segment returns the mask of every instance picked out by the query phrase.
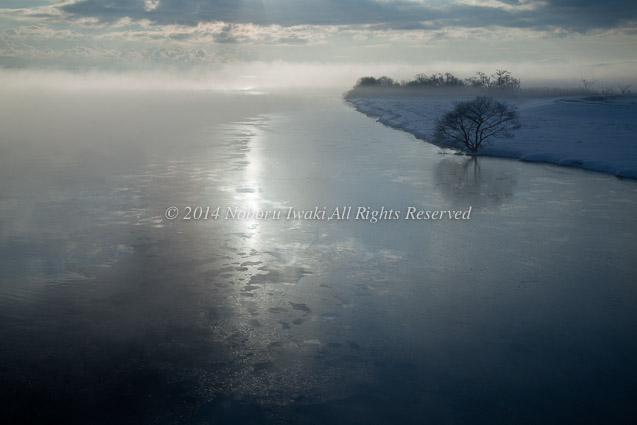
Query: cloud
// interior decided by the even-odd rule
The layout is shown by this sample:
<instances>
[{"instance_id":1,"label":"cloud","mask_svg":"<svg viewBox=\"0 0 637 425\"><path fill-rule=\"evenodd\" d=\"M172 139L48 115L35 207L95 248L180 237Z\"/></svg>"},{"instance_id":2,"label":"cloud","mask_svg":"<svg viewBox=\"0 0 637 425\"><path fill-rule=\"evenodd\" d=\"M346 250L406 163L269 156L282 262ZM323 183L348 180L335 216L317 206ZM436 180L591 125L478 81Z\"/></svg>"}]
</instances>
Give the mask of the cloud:
<instances>
[{"instance_id":1,"label":"cloud","mask_svg":"<svg viewBox=\"0 0 637 425\"><path fill-rule=\"evenodd\" d=\"M494 25L523 28L542 28L557 27L579 32L583 32L593 29L608 29L622 25L633 27L637 17L637 3L632 0L612 0L603 2L592 0L462 0L451 3L433 1L345 0L104 0L78 0L59 7L68 16L76 18L95 18L102 22L114 22L120 19L147 20L158 25L173 24L195 26L202 22L222 22L232 24L280 25L285 27L303 25L361 25L376 24L395 29L414 30L441 28L448 26L473 27Z\"/></svg>"},{"instance_id":2,"label":"cloud","mask_svg":"<svg viewBox=\"0 0 637 425\"><path fill-rule=\"evenodd\" d=\"M634 28L637 20L637 3L633 0L607 0L603 1L591 0L549 0L545 8L534 12L534 19L543 19L547 25L559 26L581 32L590 29L608 29L623 25ZM538 15L540 11L543 11L542 15Z\"/></svg>"},{"instance_id":3,"label":"cloud","mask_svg":"<svg viewBox=\"0 0 637 425\"><path fill-rule=\"evenodd\" d=\"M0 9L0 17L7 25L0 32L0 68L37 67L59 69L147 70L157 68L187 69L237 61L346 62L371 63L380 59L388 62L429 64L433 60L458 61L483 60L498 64L490 68L502 67L501 62L539 61L548 56L580 59L585 63L608 63L634 58L633 46L637 32L637 4L614 0L603 5L587 0L393 0L65 0L29 9Z\"/></svg>"},{"instance_id":4,"label":"cloud","mask_svg":"<svg viewBox=\"0 0 637 425\"><path fill-rule=\"evenodd\" d=\"M251 23L259 25L278 25L285 26L308 25L340 25L391 22L407 22L413 20L414 12L418 12L420 18L433 19L440 13L436 10L413 2L395 2L389 3L370 0L272 0L268 1L256 0L163 0L154 2L152 10L145 5L149 2L125 0L111 0L107 2L100 0L81 0L74 3L61 6L62 10L71 15L79 17L96 17L102 21L111 22L124 17L135 19L147 19L158 24L196 25L201 22L220 21L230 23Z\"/></svg>"},{"instance_id":5,"label":"cloud","mask_svg":"<svg viewBox=\"0 0 637 425\"><path fill-rule=\"evenodd\" d=\"M232 29L232 25L227 25L222 28L222 30L213 35L214 41L218 43L237 43L238 39L231 34Z\"/></svg>"}]
</instances>

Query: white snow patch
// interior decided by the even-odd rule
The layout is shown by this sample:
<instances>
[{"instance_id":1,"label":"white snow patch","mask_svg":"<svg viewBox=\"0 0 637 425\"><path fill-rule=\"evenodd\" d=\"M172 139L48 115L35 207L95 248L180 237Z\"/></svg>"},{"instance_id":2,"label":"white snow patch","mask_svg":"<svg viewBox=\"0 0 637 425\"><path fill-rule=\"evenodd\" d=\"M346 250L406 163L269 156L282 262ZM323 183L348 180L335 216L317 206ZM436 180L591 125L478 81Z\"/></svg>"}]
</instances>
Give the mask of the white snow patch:
<instances>
[{"instance_id":1,"label":"white snow patch","mask_svg":"<svg viewBox=\"0 0 637 425\"><path fill-rule=\"evenodd\" d=\"M593 101L578 97L566 98L515 98L502 100L518 106L522 126L511 139L497 140L483 148L482 155L516 158L524 161L545 162L568 166L575 166L625 177L637 178L637 97L622 97ZM453 107L454 102L471 98L449 97L368 97L348 100L357 110L388 126L409 132L418 138L431 141L436 118Z\"/></svg>"}]
</instances>

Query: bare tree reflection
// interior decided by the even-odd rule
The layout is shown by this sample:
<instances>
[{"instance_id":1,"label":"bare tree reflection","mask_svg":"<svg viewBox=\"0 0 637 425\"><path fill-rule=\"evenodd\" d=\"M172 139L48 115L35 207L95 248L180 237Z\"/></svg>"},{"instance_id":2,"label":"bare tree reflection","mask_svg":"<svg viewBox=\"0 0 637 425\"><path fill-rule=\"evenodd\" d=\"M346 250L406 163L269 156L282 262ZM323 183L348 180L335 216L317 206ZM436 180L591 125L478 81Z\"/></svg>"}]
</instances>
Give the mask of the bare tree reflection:
<instances>
[{"instance_id":1,"label":"bare tree reflection","mask_svg":"<svg viewBox=\"0 0 637 425\"><path fill-rule=\"evenodd\" d=\"M435 166L433 176L435 185L443 196L454 206L463 206L471 205L475 208L486 208L497 207L509 202L513 194L517 181L515 173L504 161L490 161L487 168L481 166L479 157L474 156L469 158L465 157L454 157L441 160Z\"/></svg>"}]
</instances>

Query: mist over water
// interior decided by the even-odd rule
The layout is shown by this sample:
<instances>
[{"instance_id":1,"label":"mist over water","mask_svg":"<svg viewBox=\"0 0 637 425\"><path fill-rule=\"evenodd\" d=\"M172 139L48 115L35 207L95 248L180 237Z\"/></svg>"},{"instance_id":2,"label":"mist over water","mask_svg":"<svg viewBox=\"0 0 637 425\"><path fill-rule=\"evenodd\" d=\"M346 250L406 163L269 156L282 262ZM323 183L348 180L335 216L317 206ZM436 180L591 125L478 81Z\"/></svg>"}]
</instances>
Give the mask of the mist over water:
<instances>
[{"instance_id":1,"label":"mist over water","mask_svg":"<svg viewBox=\"0 0 637 425\"><path fill-rule=\"evenodd\" d=\"M0 381L1 417L5 423L152 424L275 424L560 423L631 423L635 416L637 293L635 287L637 238L635 182L579 170L504 160L446 155L406 134L386 128L353 110L337 96L187 92L12 92L0 99ZM304 210L352 206L375 209L472 210L471 220L410 221L402 220L224 220L226 208ZM182 220L185 206L221 207L218 220ZM168 221L163 214L170 205L180 208L180 218Z\"/></svg>"}]
</instances>

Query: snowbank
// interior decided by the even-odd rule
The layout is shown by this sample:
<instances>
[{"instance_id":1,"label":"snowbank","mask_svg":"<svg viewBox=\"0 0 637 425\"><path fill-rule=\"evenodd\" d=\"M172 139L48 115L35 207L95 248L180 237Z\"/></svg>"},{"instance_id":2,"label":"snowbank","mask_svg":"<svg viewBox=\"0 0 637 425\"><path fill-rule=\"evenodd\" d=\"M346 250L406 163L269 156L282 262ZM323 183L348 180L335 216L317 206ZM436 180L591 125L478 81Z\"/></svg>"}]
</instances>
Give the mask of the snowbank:
<instances>
[{"instance_id":1,"label":"snowbank","mask_svg":"<svg viewBox=\"0 0 637 425\"><path fill-rule=\"evenodd\" d=\"M521 129L516 131L512 139L498 140L484 147L482 154L494 156L517 158L524 161L547 162L605 172L619 176L637 178L637 97L622 97L591 101L578 97L568 98L517 98L504 100L519 107ZM359 111L388 126L406 131L421 139L431 140L436 118L453 107L453 103L467 98L435 97L367 97L347 100Z\"/></svg>"}]
</instances>

